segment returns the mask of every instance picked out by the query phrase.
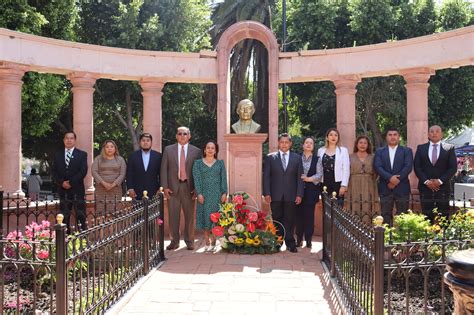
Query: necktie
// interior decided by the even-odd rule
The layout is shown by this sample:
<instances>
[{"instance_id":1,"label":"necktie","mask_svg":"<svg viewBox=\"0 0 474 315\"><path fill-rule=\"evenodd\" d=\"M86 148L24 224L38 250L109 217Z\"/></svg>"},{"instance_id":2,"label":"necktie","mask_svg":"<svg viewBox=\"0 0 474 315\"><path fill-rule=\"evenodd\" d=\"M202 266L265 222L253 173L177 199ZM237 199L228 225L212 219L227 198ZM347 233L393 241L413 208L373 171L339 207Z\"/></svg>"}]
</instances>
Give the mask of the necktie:
<instances>
[{"instance_id":1,"label":"necktie","mask_svg":"<svg viewBox=\"0 0 474 315\"><path fill-rule=\"evenodd\" d=\"M437 148L438 144L433 144L432 155L431 159L432 165L435 165L437 161L438 156L437 152Z\"/></svg>"},{"instance_id":2,"label":"necktie","mask_svg":"<svg viewBox=\"0 0 474 315\"><path fill-rule=\"evenodd\" d=\"M286 153L283 153L282 156L281 161L282 159L282 165L284 170L286 171L286 166L287 168L286 161Z\"/></svg>"},{"instance_id":3,"label":"necktie","mask_svg":"<svg viewBox=\"0 0 474 315\"><path fill-rule=\"evenodd\" d=\"M181 151L179 165L179 180L183 181L187 180L186 170L185 165L185 155L184 146L181 146Z\"/></svg>"},{"instance_id":4,"label":"necktie","mask_svg":"<svg viewBox=\"0 0 474 315\"><path fill-rule=\"evenodd\" d=\"M71 150L66 150L66 154L65 161L66 167L68 167L72 156L72 154Z\"/></svg>"}]
</instances>

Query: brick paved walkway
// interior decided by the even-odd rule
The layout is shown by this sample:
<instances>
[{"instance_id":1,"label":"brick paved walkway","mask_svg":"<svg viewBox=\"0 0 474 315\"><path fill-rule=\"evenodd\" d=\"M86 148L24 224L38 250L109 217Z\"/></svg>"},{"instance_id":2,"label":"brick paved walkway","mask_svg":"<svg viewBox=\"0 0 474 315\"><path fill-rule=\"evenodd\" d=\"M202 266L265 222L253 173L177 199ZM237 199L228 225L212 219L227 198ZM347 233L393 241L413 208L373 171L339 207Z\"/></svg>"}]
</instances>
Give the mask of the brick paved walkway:
<instances>
[{"instance_id":1,"label":"brick paved walkway","mask_svg":"<svg viewBox=\"0 0 474 315\"><path fill-rule=\"evenodd\" d=\"M341 313L335 308L334 297L329 282L320 261L322 243L314 241L312 250L303 247L295 254L286 251L271 255L237 255L220 252L206 254L201 243L194 251L187 251L182 241L181 247L174 251L166 251L168 260L158 269L154 270L145 280L138 284L113 308L107 313L112 314L276 314L291 314L295 312L299 314L334 314Z\"/></svg>"}]
</instances>

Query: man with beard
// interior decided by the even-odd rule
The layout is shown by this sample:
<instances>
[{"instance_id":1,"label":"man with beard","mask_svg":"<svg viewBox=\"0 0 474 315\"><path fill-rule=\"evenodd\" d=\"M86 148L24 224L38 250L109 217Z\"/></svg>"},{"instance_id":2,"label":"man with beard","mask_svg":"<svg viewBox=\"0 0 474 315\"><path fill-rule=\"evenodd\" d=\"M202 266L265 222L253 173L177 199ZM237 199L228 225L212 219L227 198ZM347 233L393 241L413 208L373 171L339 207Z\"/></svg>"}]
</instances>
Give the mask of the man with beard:
<instances>
[{"instance_id":1,"label":"man with beard","mask_svg":"<svg viewBox=\"0 0 474 315\"><path fill-rule=\"evenodd\" d=\"M127 187L129 196L138 200L141 200L143 196L143 191L147 190L149 198L156 194L160 186L160 169L162 156L161 153L151 149L152 145L152 135L148 133L144 133L140 135L140 150L135 151L129 158L127 169Z\"/></svg>"}]
</instances>

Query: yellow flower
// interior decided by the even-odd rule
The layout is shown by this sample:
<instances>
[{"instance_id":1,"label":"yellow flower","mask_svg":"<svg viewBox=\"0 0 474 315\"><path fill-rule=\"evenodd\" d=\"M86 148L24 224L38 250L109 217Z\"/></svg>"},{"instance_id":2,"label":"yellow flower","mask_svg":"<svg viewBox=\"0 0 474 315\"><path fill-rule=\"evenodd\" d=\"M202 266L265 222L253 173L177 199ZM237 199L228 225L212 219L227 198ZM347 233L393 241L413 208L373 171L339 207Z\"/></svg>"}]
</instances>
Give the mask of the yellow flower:
<instances>
[{"instance_id":1,"label":"yellow flower","mask_svg":"<svg viewBox=\"0 0 474 315\"><path fill-rule=\"evenodd\" d=\"M235 244L238 245L242 245L244 241L243 238L238 238L235 240Z\"/></svg>"},{"instance_id":2,"label":"yellow flower","mask_svg":"<svg viewBox=\"0 0 474 315\"><path fill-rule=\"evenodd\" d=\"M254 240L250 238L246 238L246 244L251 245L255 244L254 243Z\"/></svg>"},{"instance_id":3,"label":"yellow flower","mask_svg":"<svg viewBox=\"0 0 474 315\"><path fill-rule=\"evenodd\" d=\"M261 240L257 238L255 240L254 238L253 245L257 247L261 244Z\"/></svg>"},{"instance_id":4,"label":"yellow flower","mask_svg":"<svg viewBox=\"0 0 474 315\"><path fill-rule=\"evenodd\" d=\"M474 218L474 209L471 209L467 211L466 214L467 215L471 217L473 220Z\"/></svg>"}]
</instances>

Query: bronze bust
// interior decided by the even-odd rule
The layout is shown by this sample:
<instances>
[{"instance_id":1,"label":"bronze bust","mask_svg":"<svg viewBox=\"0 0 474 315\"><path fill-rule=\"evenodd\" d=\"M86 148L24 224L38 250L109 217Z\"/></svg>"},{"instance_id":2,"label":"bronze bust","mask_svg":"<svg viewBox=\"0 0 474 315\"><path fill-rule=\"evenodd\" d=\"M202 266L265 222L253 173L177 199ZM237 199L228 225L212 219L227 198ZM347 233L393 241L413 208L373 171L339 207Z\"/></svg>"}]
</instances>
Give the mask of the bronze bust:
<instances>
[{"instance_id":1,"label":"bronze bust","mask_svg":"<svg viewBox=\"0 0 474 315\"><path fill-rule=\"evenodd\" d=\"M236 111L240 119L235 123L232 126L233 131L237 134L249 134L258 133L261 127L259 124L252 120L252 117L255 112L255 107L252 101L248 99L244 99L238 103Z\"/></svg>"}]
</instances>

